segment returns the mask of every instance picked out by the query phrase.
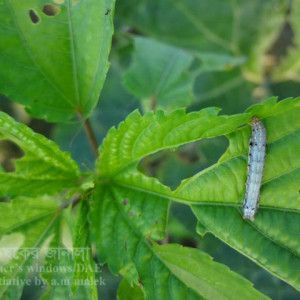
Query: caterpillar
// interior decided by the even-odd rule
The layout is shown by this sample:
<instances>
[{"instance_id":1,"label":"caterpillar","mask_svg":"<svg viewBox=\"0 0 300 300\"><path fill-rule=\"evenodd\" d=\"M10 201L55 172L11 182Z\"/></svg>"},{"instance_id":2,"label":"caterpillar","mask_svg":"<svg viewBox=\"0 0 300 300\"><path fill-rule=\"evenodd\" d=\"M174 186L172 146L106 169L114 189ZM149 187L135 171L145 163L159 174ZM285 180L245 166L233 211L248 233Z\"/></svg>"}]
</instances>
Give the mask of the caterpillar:
<instances>
[{"instance_id":1,"label":"caterpillar","mask_svg":"<svg viewBox=\"0 0 300 300\"><path fill-rule=\"evenodd\" d=\"M250 124L252 129L252 133L249 144L248 163L247 167L248 169L245 198L243 208L243 218L253 221L259 205L260 189L263 176L263 172L265 161L266 150L267 142L267 137L266 130L263 124L257 117L252 117Z\"/></svg>"}]
</instances>

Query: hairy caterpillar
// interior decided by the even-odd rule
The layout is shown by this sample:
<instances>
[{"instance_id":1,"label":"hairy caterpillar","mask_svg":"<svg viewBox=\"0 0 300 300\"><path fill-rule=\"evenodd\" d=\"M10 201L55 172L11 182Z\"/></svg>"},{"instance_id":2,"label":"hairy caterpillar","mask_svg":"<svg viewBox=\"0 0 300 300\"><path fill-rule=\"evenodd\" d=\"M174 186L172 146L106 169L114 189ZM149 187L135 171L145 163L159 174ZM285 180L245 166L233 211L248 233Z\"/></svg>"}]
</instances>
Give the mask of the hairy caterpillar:
<instances>
[{"instance_id":1,"label":"hairy caterpillar","mask_svg":"<svg viewBox=\"0 0 300 300\"><path fill-rule=\"evenodd\" d=\"M249 144L248 165L248 172L246 186L246 190L245 199L243 207L243 218L253 220L258 207L259 198L260 194L260 189L263 175L263 171L265 162L265 155L266 151L267 139L266 130L262 123L257 117L252 117L250 124L252 129L252 133Z\"/></svg>"}]
</instances>

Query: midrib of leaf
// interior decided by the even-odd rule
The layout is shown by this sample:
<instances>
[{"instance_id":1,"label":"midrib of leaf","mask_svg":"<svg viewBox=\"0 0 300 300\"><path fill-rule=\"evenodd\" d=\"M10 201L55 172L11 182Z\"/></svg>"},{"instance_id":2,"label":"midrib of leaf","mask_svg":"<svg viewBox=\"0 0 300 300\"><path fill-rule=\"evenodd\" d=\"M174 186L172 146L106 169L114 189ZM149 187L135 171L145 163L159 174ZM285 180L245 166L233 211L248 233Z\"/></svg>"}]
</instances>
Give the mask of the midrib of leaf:
<instances>
[{"instance_id":1,"label":"midrib of leaf","mask_svg":"<svg viewBox=\"0 0 300 300\"><path fill-rule=\"evenodd\" d=\"M31 53L31 50L30 50L25 38L18 23L13 9L10 4L10 0L5 0L8 7L10 11L10 13L14 21L14 23L17 29L17 31L20 37L23 42L23 45L26 50L27 53L33 63L33 64L36 68L41 74L57 92L72 106L70 107L74 107L73 103L69 99L50 79L46 74L44 70L40 67L34 57Z\"/></svg>"},{"instance_id":2,"label":"midrib of leaf","mask_svg":"<svg viewBox=\"0 0 300 300\"><path fill-rule=\"evenodd\" d=\"M114 180L110 180L110 183L117 186L124 187L130 190L140 191L145 193L148 194L160 197L169 201L174 201L192 206L211 206L232 207L236 207L234 208L242 207L243 203L231 202L215 202L217 201L212 202L206 201L198 202L192 201L183 197L179 197L179 196L173 193L169 195L168 195L151 190L138 186L137 186L113 179ZM260 209L274 210L284 212L291 212L295 213L300 214L300 210L293 209L281 207L268 206L260 205Z\"/></svg>"},{"instance_id":3,"label":"midrib of leaf","mask_svg":"<svg viewBox=\"0 0 300 300\"><path fill-rule=\"evenodd\" d=\"M58 214L57 214L53 216L53 217L46 228L45 229L40 236L38 240L34 243L33 248L37 248L42 240L44 238L51 228L53 224L58 216ZM25 260L23 260L22 264L20 265L22 268L30 257L29 255ZM15 277L18 272L19 269L17 267L16 270L13 274L13 277ZM3 290L3 293L11 286L7 285L6 285ZM50 215L50 214L51 213L47 214Z\"/></svg>"},{"instance_id":4,"label":"midrib of leaf","mask_svg":"<svg viewBox=\"0 0 300 300\"><path fill-rule=\"evenodd\" d=\"M174 6L192 23L198 31L204 35L207 39L219 46L226 49L227 50L232 51L232 45L222 38L216 35L200 21L200 19L192 15L185 5L183 1L173 0Z\"/></svg>"},{"instance_id":5,"label":"midrib of leaf","mask_svg":"<svg viewBox=\"0 0 300 300\"><path fill-rule=\"evenodd\" d=\"M70 38L71 59L72 63L73 77L73 81L75 93L76 102L78 107L80 107L81 103L80 100L78 83L78 79L77 64L75 47L74 42L74 36L72 20L71 9L72 4L71 1L73 0L67 0L67 6L68 26Z\"/></svg>"}]
</instances>

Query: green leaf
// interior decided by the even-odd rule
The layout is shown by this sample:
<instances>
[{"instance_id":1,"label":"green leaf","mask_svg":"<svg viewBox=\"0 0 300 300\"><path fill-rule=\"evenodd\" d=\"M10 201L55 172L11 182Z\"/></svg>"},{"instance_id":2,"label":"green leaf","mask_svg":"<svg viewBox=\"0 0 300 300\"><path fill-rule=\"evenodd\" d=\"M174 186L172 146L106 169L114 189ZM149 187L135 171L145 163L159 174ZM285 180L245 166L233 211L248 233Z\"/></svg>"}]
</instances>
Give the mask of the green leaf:
<instances>
[{"instance_id":1,"label":"green leaf","mask_svg":"<svg viewBox=\"0 0 300 300\"><path fill-rule=\"evenodd\" d=\"M85 281L90 282L95 282L95 270L91 247L90 242L90 238L89 225L87 217L89 211L89 207L87 199L83 198L80 203L80 206L77 215L76 222L74 230L75 231L75 235L73 244L75 253L77 250L79 255L75 255L74 260L74 275L72 288L72 293L75 294L79 284L77 283ZM98 300L97 291L97 286L93 284L89 287L89 299L94 300ZM83 251L83 255L80 255L81 251Z\"/></svg>"},{"instance_id":2,"label":"green leaf","mask_svg":"<svg viewBox=\"0 0 300 300\"><path fill-rule=\"evenodd\" d=\"M219 263L213 261L210 256L199 250L174 244L160 245L155 244L153 246L155 253L165 266L170 270L173 275L195 291L205 299L238 299L242 294L244 299L266 299L269 297L266 297L252 287L251 283L236 273L229 270L229 268ZM172 281L171 277L168 281Z\"/></svg>"},{"instance_id":3,"label":"green leaf","mask_svg":"<svg viewBox=\"0 0 300 300\"><path fill-rule=\"evenodd\" d=\"M47 3L41 0L16 1L6 0L0 0L0 17L1 21L0 32L1 43L0 48L0 91L8 96L12 100L25 105L30 114L39 118L45 118L50 121L66 121L79 112L86 118L90 115L98 100L100 91L103 85L108 68L108 58L113 30L113 21L114 1L107 0L101 1L94 0L80 1L67 0L63 1L54 0Z\"/></svg>"},{"instance_id":4,"label":"green leaf","mask_svg":"<svg viewBox=\"0 0 300 300\"><path fill-rule=\"evenodd\" d=\"M190 204L203 227L272 273L298 289L300 284L298 271L300 262L299 257L299 240L295 238L299 224L299 170L300 162L298 153L299 145L299 122L300 98L285 100L277 103L275 98L271 98L263 103L250 107L245 114L229 116L218 116L218 109L210 108L187 114L182 110L177 110L167 116L161 111L147 113L143 118L138 112L134 112L116 129L112 127L100 148L100 155L97 164L99 175L96 192L93 196L91 218L93 234L102 262L107 261L114 272L120 271L130 281L135 281L140 272L133 259L137 246L142 238L150 238L156 240L163 238L164 224L158 231L154 222L165 224L169 200ZM186 143L223 134L229 138L230 145L225 153L216 164L183 181L174 192L154 179L143 176L136 168L139 160L150 154L166 148L173 148ZM249 121L254 115L260 118L266 126L269 143L259 209L256 220L252 222L242 219L241 212L245 189L248 144L250 136L250 126L238 127ZM144 219L138 219L140 215L144 215ZM114 257L119 257L117 262Z\"/></svg>"},{"instance_id":5,"label":"green leaf","mask_svg":"<svg viewBox=\"0 0 300 300\"><path fill-rule=\"evenodd\" d=\"M86 258L86 252L82 253L76 252L76 249L70 249L65 246L65 236L64 238L65 224L64 216L62 213L53 226L53 233L54 235L48 249L45 260L44 270L41 274L41 276L48 284L48 288L45 294L40 298L43 300L48 300L72 299L76 300L87 299L97 299L97 293L93 298L91 297L90 288L96 281L81 281L78 285L76 292L73 296L71 293L71 287L73 286L75 278L73 278L74 268L75 266L73 257L81 256ZM91 289L95 292L95 286Z\"/></svg>"},{"instance_id":6,"label":"green leaf","mask_svg":"<svg viewBox=\"0 0 300 300\"><path fill-rule=\"evenodd\" d=\"M112 128L108 133L100 148L99 159L97 165L101 172L101 177L111 177L119 174L132 164L136 165L145 156L163 149L175 147L204 138L207 138L229 133L238 127L249 121L251 116L250 114L242 114L230 116L218 116L219 109L211 107L198 112L194 112L186 114L184 109L178 109L166 116L163 111L151 112L142 117L137 110L128 116L126 120L119 125L118 129Z\"/></svg>"},{"instance_id":7,"label":"green leaf","mask_svg":"<svg viewBox=\"0 0 300 300\"><path fill-rule=\"evenodd\" d=\"M146 299L173 299L175 294L180 299L202 299L202 295L206 299L216 299L217 295L226 299L226 287L231 286L230 280L234 281L236 286L236 293L230 299L237 299L239 290L244 290L245 297L251 299L255 296L263 296L252 288L250 284L239 276L215 263L206 255L196 250L180 248L176 245L167 245L175 248L166 248L158 246L151 242L151 238L159 239L153 234L154 225L162 223L160 219L154 222L159 212L165 218L167 211L161 207L165 201L153 195L137 191L133 192L105 184L98 186L93 196L91 216L91 222L93 230L93 236L98 250L101 264L107 261L112 271L121 273L128 281L140 284L145 291ZM176 262L172 261L172 256L175 257ZM220 278L216 280L216 273ZM207 283L209 277L211 282Z\"/></svg>"},{"instance_id":8,"label":"green leaf","mask_svg":"<svg viewBox=\"0 0 300 300\"><path fill-rule=\"evenodd\" d=\"M7 261L8 255L3 257L7 259L1 262L1 267L0 278L2 283L0 286L0 295L1 299L20 299L24 283L22 285L20 280L25 280L30 267L34 261L34 255L25 255L30 251L37 251L39 254L39 249L45 240L49 236L52 227L57 217L57 202L52 199L43 199L17 198L11 203L0 203L0 235L1 259L3 259L2 255L7 252L9 254L16 253ZM12 280L19 280L19 284L14 284Z\"/></svg>"},{"instance_id":9,"label":"green leaf","mask_svg":"<svg viewBox=\"0 0 300 300\"><path fill-rule=\"evenodd\" d=\"M189 50L219 55L227 55L235 57L242 57L247 56L247 63L243 68L245 75L251 80L257 82L263 80L263 57L277 36L283 24L288 6L287 2L283 0L259 1L260 0L248 1L237 1L205 0L200 2L196 0L189 0L185 1L177 0L144 0L127 3L123 1L119 5L117 11L117 16L122 19L140 32L157 39Z\"/></svg>"},{"instance_id":10,"label":"green leaf","mask_svg":"<svg viewBox=\"0 0 300 300\"><path fill-rule=\"evenodd\" d=\"M193 111L202 109L208 106L214 106L222 108L222 112L225 114L230 114L243 112L252 102L255 94L255 89L256 85L246 80L241 68L236 68L224 72L216 71L203 73L198 76L195 82L194 93L195 91L195 99L189 109Z\"/></svg>"},{"instance_id":11,"label":"green leaf","mask_svg":"<svg viewBox=\"0 0 300 300\"><path fill-rule=\"evenodd\" d=\"M121 273L130 283L138 281L138 273L135 264L132 259L139 244L147 243L144 239L151 238L156 240L160 240L164 238L169 202L155 195L155 190L165 190L166 194L168 189L163 187L159 182L154 179L146 177L139 173L129 174L127 179L131 182L139 183L153 192L136 189L130 184L112 184L99 182L93 194L91 201L91 212L90 217L91 221L92 239L95 243L98 251L100 263L107 262L113 274Z\"/></svg>"},{"instance_id":12,"label":"green leaf","mask_svg":"<svg viewBox=\"0 0 300 300\"><path fill-rule=\"evenodd\" d=\"M43 136L34 132L25 125L19 123L4 113L0 111L0 129L1 139L7 139L17 144L25 153L24 157L15 161L16 169L13 173L0 173L0 192L6 196L13 197L19 195L33 196L47 194L56 194L67 188L78 185L80 173L77 164L73 161L68 153L63 153L55 143L47 139Z\"/></svg>"},{"instance_id":13,"label":"green leaf","mask_svg":"<svg viewBox=\"0 0 300 300\"><path fill-rule=\"evenodd\" d=\"M249 127L242 128L229 135L230 146L218 163L182 183L175 193L178 198L194 200L202 206L194 205L193 209L201 224L209 231L231 246L250 258L273 274L286 281L297 289L300 289L300 279L298 270L300 266L299 252L300 246L299 239L294 238L298 235L298 229L300 225L299 210L299 196L300 162L298 153L299 145L299 126L300 98L294 100L288 99L277 104L275 99L271 99L260 105L254 106L248 110L251 114L256 115L262 119L267 129L268 145L264 176L261 190L260 205L255 222L249 222L242 220L240 208L243 202L245 191L244 184L246 180L246 158L250 133Z\"/></svg>"},{"instance_id":14,"label":"green leaf","mask_svg":"<svg viewBox=\"0 0 300 300\"><path fill-rule=\"evenodd\" d=\"M118 288L117 299L120 300L144 300L144 295L140 287L136 285L132 286L131 287L126 279L123 279L120 284Z\"/></svg>"},{"instance_id":15,"label":"green leaf","mask_svg":"<svg viewBox=\"0 0 300 300\"><path fill-rule=\"evenodd\" d=\"M220 54L200 52L197 52L193 54L199 59L201 64L198 71L200 74L205 72L220 71L229 71L235 68L235 67L240 66L246 63L247 61L246 57L240 56L242 57L236 57L229 55L224 54L224 55Z\"/></svg>"},{"instance_id":16,"label":"green leaf","mask_svg":"<svg viewBox=\"0 0 300 300\"><path fill-rule=\"evenodd\" d=\"M148 110L156 106L159 108L171 109L181 106L185 106L191 103L193 99L193 84L195 76L194 74L187 72L193 60L193 56L179 49L147 38L138 37L134 39L135 48L135 52L133 56L133 62L130 69L124 74L123 81L126 88L138 98L143 101L143 105L148 107Z\"/></svg>"},{"instance_id":17,"label":"green leaf","mask_svg":"<svg viewBox=\"0 0 300 300\"><path fill-rule=\"evenodd\" d=\"M225 298L226 293L232 293L225 288L232 284L225 275L232 276L231 271L219 272L223 267L217 265L209 260L209 264L205 263L208 257L204 254L195 254L192 260L190 252L199 250L182 250L175 245L171 255L178 259L174 266L169 255L169 250L165 252L151 241L152 238L157 240L163 237L159 232L165 228L168 204L165 200L150 193L113 186L106 184L100 184L94 193L92 202L91 221L94 241L99 252L99 258L101 263L107 262L111 270L115 273L120 272L129 282L142 285L147 299L171 299L175 293L179 298L194 299L202 299L201 295L207 299L215 299L216 294ZM251 288L250 284L244 285L245 280L238 276L233 275L237 291L247 289L244 293L246 298L253 299L254 295L261 295ZM140 180L154 183L153 179L140 177ZM217 272L222 279L214 281ZM237 277L241 280L242 284L236 284ZM211 278L209 283L205 283L209 277ZM202 274L206 274L204 278L200 278ZM190 265L194 265L194 270L191 269ZM224 285L219 283L225 280ZM198 258L202 257L202 263ZM192 280L196 275L197 279Z\"/></svg>"}]
</instances>

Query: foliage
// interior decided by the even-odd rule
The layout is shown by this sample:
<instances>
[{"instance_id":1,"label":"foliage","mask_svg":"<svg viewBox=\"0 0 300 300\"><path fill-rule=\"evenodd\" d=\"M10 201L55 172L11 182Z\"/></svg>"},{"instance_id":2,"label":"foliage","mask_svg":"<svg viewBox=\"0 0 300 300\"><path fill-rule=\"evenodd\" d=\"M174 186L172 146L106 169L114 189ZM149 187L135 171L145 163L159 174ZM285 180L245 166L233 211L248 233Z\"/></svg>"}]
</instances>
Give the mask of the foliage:
<instances>
[{"instance_id":1,"label":"foliage","mask_svg":"<svg viewBox=\"0 0 300 300\"><path fill-rule=\"evenodd\" d=\"M0 5L1 27L1 39L0 58L1 66L0 79L2 83L1 91L16 101L26 106L29 113L36 117L45 118L50 121L64 121L79 113L85 117L90 115L98 99L100 91L103 85L108 67L108 57L113 29L112 14L106 15L107 9L113 10L114 1L98 1L94 0L84 1L52 1L48 6L42 0L18 1L1 0ZM24 81L24 73L26 73L26 81ZM36 16L36 20L32 15Z\"/></svg>"},{"instance_id":2,"label":"foliage","mask_svg":"<svg viewBox=\"0 0 300 300\"><path fill-rule=\"evenodd\" d=\"M0 264L0 297L4 299L20 299L28 288L26 280L35 278L44 288L40 299L98 299L104 281L98 267L106 264L113 275L122 275L117 294L118 299L241 299L267 299L272 293L264 293L240 274L217 261L198 247L182 246L172 240L172 233L199 241L206 233L210 233L298 291L300 287L299 193L300 163L298 152L300 144L300 98L287 98L278 102L277 97L265 97L273 92L269 87L263 88L267 80L297 79L298 70L297 49L292 49L271 71L266 69L265 57L283 26L288 6L286 1L192 1L165 0L122 1L117 5L115 42L111 53L112 67L102 93L104 99L97 104L108 69L108 61L113 31L114 1L55 0L47 2L39 0L0 0L0 65L0 91L14 101L23 105L30 116L60 123L55 130L55 142L13 118L4 112L0 112L0 141L10 142L23 152L23 157L13 160L13 169L0 164ZM248 145L251 132L249 122L254 115L267 127L268 146L259 208L255 221L243 220L242 213L246 179ZM230 143L217 162L208 161L202 171L198 163L196 174L187 173L188 167L180 168L177 152L221 136ZM95 165L88 168L80 164L88 151L86 144L74 134L84 126L93 148L96 140L87 119L91 113L97 139L102 139ZM196 232L175 220L169 206L178 203L189 209L197 220ZM295 28L295 42L299 40L297 15L299 8L297 3L291 7L290 22ZM164 178L177 170L181 173L181 184L167 184ZM62 152L73 139L79 150L74 161L69 152ZM226 114L221 114L215 103L221 104ZM13 250L16 254L9 258L3 254ZM220 149L208 149L213 153L221 153ZM142 113L131 108L141 106ZM41 267L35 275L34 266ZM13 284L13 280L21 280L19 284ZM78 116L79 123L71 122Z\"/></svg>"}]
</instances>

